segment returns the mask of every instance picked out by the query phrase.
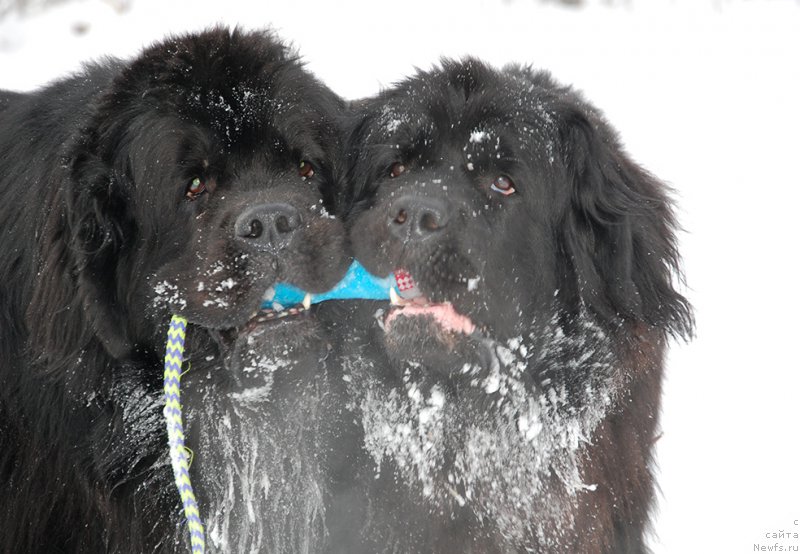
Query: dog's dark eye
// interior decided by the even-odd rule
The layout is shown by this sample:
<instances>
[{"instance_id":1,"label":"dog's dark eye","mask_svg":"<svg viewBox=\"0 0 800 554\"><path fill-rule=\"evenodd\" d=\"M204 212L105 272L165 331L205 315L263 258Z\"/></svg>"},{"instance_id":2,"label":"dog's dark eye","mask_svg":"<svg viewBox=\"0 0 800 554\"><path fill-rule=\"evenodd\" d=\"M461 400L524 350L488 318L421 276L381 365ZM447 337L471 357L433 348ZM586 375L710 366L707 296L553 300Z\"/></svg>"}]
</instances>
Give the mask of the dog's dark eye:
<instances>
[{"instance_id":1,"label":"dog's dark eye","mask_svg":"<svg viewBox=\"0 0 800 554\"><path fill-rule=\"evenodd\" d=\"M313 166L309 162L305 161L301 161L299 167L299 174L302 179L309 179L314 176L315 172Z\"/></svg>"},{"instance_id":2,"label":"dog's dark eye","mask_svg":"<svg viewBox=\"0 0 800 554\"><path fill-rule=\"evenodd\" d=\"M400 162L396 162L391 166L390 173L390 177L394 178L399 176L406 171L406 167Z\"/></svg>"},{"instance_id":3,"label":"dog's dark eye","mask_svg":"<svg viewBox=\"0 0 800 554\"><path fill-rule=\"evenodd\" d=\"M195 177L190 183L187 188L186 197L191 200L194 200L204 193L206 190L206 186L204 181L200 177Z\"/></svg>"},{"instance_id":4,"label":"dog's dark eye","mask_svg":"<svg viewBox=\"0 0 800 554\"><path fill-rule=\"evenodd\" d=\"M491 184L491 189L505 196L509 196L515 192L514 183L509 177L501 175L496 178Z\"/></svg>"}]
</instances>

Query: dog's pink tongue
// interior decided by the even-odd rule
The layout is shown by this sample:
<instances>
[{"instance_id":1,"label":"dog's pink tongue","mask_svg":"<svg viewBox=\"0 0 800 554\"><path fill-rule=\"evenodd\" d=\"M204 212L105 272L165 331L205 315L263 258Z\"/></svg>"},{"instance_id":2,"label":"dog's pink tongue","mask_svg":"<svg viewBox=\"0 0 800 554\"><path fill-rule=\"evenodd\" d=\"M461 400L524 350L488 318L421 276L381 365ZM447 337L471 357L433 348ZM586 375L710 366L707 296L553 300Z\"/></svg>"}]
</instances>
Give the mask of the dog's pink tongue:
<instances>
[{"instance_id":1,"label":"dog's pink tongue","mask_svg":"<svg viewBox=\"0 0 800 554\"><path fill-rule=\"evenodd\" d=\"M400 297L409 300L421 296L421 293L414 280L408 272L402 269L397 269L394 274Z\"/></svg>"}]
</instances>

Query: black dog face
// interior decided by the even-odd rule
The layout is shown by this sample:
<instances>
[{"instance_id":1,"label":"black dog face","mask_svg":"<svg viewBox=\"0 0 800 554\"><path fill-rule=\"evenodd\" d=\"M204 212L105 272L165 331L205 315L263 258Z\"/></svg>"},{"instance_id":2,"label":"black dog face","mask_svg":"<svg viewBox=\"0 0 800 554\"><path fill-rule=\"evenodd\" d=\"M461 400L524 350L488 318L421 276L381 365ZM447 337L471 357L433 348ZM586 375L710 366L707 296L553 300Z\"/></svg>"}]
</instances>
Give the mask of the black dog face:
<instances>
[{"instance_id":1,"label":"black dog face","mask_svg":"<svg viewBox=\"0 0 800 554\"><path fill-rule=\"evenodd\" d=\"M377 275L400 272L412 293L402 292L382 319L383 353L371 345L356 347L373 353L372 361L353 358L348 366L350 389L361 416L365 447L385 478L367 486L372 536L415 533L413 523L399 532L399 521L415 521L427 530L385 551L437 550L458 534L490 551L521 549L540 551L603 551L616 541L624 552L640 542L650 496L649 453L657 413L661 358L666 337L688 333L692 319L685 301L672 285L678 262L674 234L675 225L665 187L627 158L608 123L577 93L554 82L549 75L514 66L498 71L472 59L419 74L356 106L349 153L351 189L339 199L348 214L346 223L356 258ZM443 519L415 517L417 502ZM620 485L633 475L637 486ZM631 389L645 391L631 400Z\"/></svg>"},{"instance_id":2,"label":"black dog face","mask_svg":"<svg viewBox=\"0 0 800 554\"><path fill-rule=\"evenodd\" d=\"M355 255L372 271L381 275L398 269L410 274L423 296L392 308L385 322L387 347L399 357L413 356L422 361L440 356L451 361L456 353L469 357L472 342L484 336L503 341L521 334L530 323L526 315L550 304L558 287L552 229L567 196L550 186L561 168L556 166L555 121L544 109L522 109L539 104L542 91L527 93L529 86L523 78L504 78L476 63L412 79L364 106L365 120L358 130L360 160L355 167L355 206L350 220Z\"/></svg>"},{"instance_id":3,"label":"black dog face","mask_svg":"<svg viewBox=\"0 0 800 554\"><path fill-rule=\"evenodd\" d=\"M524 334L532 325L531 315L552 312L553 305L569 316L578 314L583 305L612 328L622 321L640 322L680 333L685 329L685 305L670 286L670 268L675 267L671 214L661 186L624 156L613 132L578 94L555 83L547 74L516 68L497 71L474 61L446 63L441 71L419 74L360 106L362 119L355 133L354 192L344 201L352 205L349 223L355 256L380 276L399 269L409 273L422 296L392 308L386 320L386 344L400 356L450 355L471 338L482 337L503 341Z\"/></svg>"},{"instance_id":4,"label":"black dog face","mask_svg":"<svg viewBox=\"0 0 800 554\"><path fill-rule=\"evenodd\" d=\"M106 342L113 354L152 335L153 322L163 321L166 313L178 313L205 329L224 330L229 341L277 321L259 310L265 292L275 281L289 282L314 293L326 290L342 276L347 264L341 223L326 214L326 196L333 184L338 136L332 120L341 106L336 96L306 73L285 48L264 35L222 31L175 39L148 50L117 77L88 130L85 148L73 169L79 185L73 199L84 219L79 222L87 252L85 286L121 311L105 318L118 324L109 330ZM112 290L97 277L113 274L131 286L129 290Z\"/></svg>"}]
</instances>

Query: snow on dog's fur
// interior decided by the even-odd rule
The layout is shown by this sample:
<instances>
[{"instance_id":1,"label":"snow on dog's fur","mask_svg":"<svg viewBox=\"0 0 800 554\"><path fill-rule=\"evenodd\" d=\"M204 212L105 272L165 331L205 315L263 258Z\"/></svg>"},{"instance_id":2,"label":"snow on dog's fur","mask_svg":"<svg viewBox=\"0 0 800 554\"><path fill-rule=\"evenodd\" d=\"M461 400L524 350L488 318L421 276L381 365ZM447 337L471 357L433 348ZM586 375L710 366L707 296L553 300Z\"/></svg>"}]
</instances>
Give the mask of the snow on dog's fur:
<instances>
[{"instance_id":1,"label":"snow on dog's fur","mask_svg":"<svg viewBox=\"0 0 800 554\"><path fill-rule=\"evenodd\" d=\"M351 551L378 552L641 552L654 489L651 467L652 444L656 438L664 348L669 337L691 335L692 321L689 306L672 284L679 271L674 218L666 187L628 158L607 121L576 92L555 82L548 74L514 66L498 70L472 59L414 75L396 86L355 105L350 145L350 187L339 196L356 257L375 275L400 272L414 282L413 294L397 294L392 306L363 307L361 322L373 323L369 342L352 339L343 352L350 405L359 428L350 438L365 449L348 478L360 491L364 524L348 541Z\"/></svg>"},{"instance_id":2,"label":"snow on dog's fur","mask_svg":"<svg viewBox=\"0 0 800 554\"><path fill-rule=\"evenodd\" d=\"M326 348L319 328L307 313L277 318L259 311L265 291L276 281L287 281L313 292L325 291L342 277L347 265L344 230L338 220L323 216L336 175L340 134L334 121L343 105L335 95L304 70L294 54L268 33L221 29L169 38L148 48L132 61L107 59L33 93L0 96L0 278L0 553L188 552L188 537L170 467L160 392L167 324L173 312L189 319L183 397L187 410L187 445L196 449L192 472L211 551L318 552L325 537L320 523L321 499L315 420L298 416L315 410Z\"/></svg>"}]
</instances>

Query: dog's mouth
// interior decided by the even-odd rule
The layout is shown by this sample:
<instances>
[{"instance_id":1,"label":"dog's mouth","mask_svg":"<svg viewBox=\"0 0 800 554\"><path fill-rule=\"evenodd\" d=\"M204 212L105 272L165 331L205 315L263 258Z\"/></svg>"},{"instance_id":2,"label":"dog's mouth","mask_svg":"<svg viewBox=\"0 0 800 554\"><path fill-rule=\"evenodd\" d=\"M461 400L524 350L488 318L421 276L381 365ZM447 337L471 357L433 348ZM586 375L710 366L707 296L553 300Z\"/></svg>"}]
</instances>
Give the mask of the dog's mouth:
<instances>
[{"instance_id":1,"label":"dog's mouth","mask_svg":"<svg viewBox=\"0 0 800 554\"><path fill-rule=\"evenodd\" d=\"M307 318L310 311L311 303L311 294L307 295L300 303L290 306L284 306L276 302L272 302L276 291L272 285L265 292L262 298L260 308L255 311L247 322L238 329L240 334L247 335L251 334L263 328L267 328L271 326L276 326L303 318Z\"/></svg>"},{"instance_id":2,"label":"dog's mouth","mask_svg":"<svg viewBox=\"0 0 800 554\"><path fill-rule=\"evenodd\" d=\"M469 316L457 311L451 302L433 302L425 296L412 276L407 270L399 269L394 272L398 290L390 289L391 307L384 320L384 328L387 333L392 332L393 325L401 318L419 318L435 324L444 332L456 335L472 335L478 331L478 327Z\"/></svg>"},{"instance_id":3,"label":"dog's mouth","mask_svg":"<svg viewBox=\"0 0 800 554\"><path fill-rule=\"evenodd\" d=\"M312 307L307 299L295 305L285 306L260 299L259 306L244 323L212 333L217 339L226 361L226 365L239 384L264 378L277 365L282 364L276 360L292 360L293 352L313 347L318 336L318 330ZM264 297L271 297L272 286L265 292Z\"/></svg>"}]
</instances>

